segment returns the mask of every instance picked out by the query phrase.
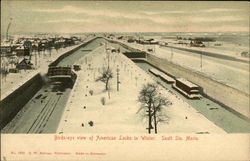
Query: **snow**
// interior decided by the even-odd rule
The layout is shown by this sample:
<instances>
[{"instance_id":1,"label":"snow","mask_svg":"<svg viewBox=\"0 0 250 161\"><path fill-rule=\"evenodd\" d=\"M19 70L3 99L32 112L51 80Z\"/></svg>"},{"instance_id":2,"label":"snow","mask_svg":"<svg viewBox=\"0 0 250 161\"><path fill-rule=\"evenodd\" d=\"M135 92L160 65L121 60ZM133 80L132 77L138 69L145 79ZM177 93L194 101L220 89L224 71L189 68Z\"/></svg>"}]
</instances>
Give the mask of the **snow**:
<instances>
[{"instance_id":1,"label":"snow","mask_svg":"<svg viewBox=\"0 0 250 161\"><path fill-rule=\"evenodd\" d=\"M202 55L202 62L200 55L196 54L192 54L192 52L183 51L164 47L160 47L157 45L142 45L134 43L130 43L119 41L127 45L144 51L148 48L152 48L156 51L150 54L154 55L160 58L165 59L179 65L196 72L202 73L204 75L217 81L222 83L240 90L244 92L249 94L249 63L236 62L228 60L219 60L219 59L206 56ZM227 51L219 50L217 54L228 55L232 56L232 53ZM210 49L202 48L196 50L205 51L210 51ZM240 57L234 56L238 58ZM190 47L185 47L188 48ZM244 59L246 58L241 58Z\"/></svg>"},{"instance_id":2,"label":"snow","mask_svg":"<svg viewBox=\"0 0 250 161\"><path fill-rule=\"evenodd\" d=\"M59 49L58 52L56 50L52 50L51 53L51 55L48 51L42 52L40 52L40 57L38 53L34 53L37 54L37 66L35 63L35 56L32 57L31 62L35 65L35 69L31 70L20 70L19 73L9 73L6 78L2 77L1 78L1 99L3 99L33 77L34 76L39 73L44 74L46 73L48 69L48 65L55 60L60 56L69 51L79 46L80 45L75 45L70 47ZM9 65L8 69L14 66Z\"/></svg>"},{"instance_id":3,"label":"snow","mask_svg":"<svg viewBox=\"0 0 250 161\"><path fill-rule=\"evenodd\" d=\"M199 87L198 86L190 82L183 78L177 78L179 79L175 79L185 84L191 88L195 87Z\"/></svg>"},{"instance_id":4,"label":"snow","mask_svg":"<svg viewBox=\"0 0 250 161\"><path fill-rule=\"evenodd\" d=\"M201 51L213 53L221 55L229 56L234 57L238 59L245 60L250 60L247 58L241 57L240 54L243 51L248 51L248 47L238 46L235 44L231 44L223 42L220 43L224 45L222 46L215 46L213 45L219 42L210 42L208 47L207 43L205 43L206 47L202 48L196 47L192 47L184 45L178 44L174 44L172 43L168 46L171 46L186 49L191 49L197 51Z\"/></svg>"},{"instance_id":5,"label":"snow","mask_svg":"<svg viewBox=\"0 0 250 161\"><path fill-rule=\"evenodd\" d=\"M110 82L111 91L110 92L110 100L107 91L103 91L105 87L104 83L95 81L100 74L99 72L103 67L107 67L107 55L104 46L100 46L75 63L81 65L81 71L76 72L78 76L67 103L58 128L57 133L137 133L147 133L147 121L140 116L137 112L140 107L140 103L137 101L139 92L145 83L156 82L153 78L140 68L133 63L130 59L119 53L110 53L110 68L113 72L113 78ZM158 130L159 133L169 133L173 132L190 133L204 132L215 133L225 133L222 129L218 127L211 122L189 105L183 100L177 96L171 93L159 85L159 90L163 96L167 97L173 104L170 106L166 107L167 114L169 118L168 124L160 124ZM117 78L117 68L119 68L119 79L121 83L119 86L119 91L116 90ZM101 100L104 96L106 100L106 104L102 105ZM88 92L91 90L95 91L93 95ZM93 120L93 127L88 123Z\"/></svg>"}]
</instances>

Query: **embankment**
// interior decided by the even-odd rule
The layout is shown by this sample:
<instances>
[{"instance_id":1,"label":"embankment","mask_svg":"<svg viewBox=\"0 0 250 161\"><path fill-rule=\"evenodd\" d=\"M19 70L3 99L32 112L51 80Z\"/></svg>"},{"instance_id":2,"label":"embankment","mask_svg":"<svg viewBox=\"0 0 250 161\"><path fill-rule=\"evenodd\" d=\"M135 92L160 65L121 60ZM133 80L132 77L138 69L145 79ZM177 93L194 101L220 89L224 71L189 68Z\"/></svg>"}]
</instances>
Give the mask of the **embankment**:
<instances>
[{"instance_id":1,"label":"embankment","mask_svg":"<svg viewBox=\"0 0 250 161\"><path fill-rule=\"evenodd\" d=\"M134 60L139 59L143 60L152 65L160 70L169 74L173 76L174 77L181 77L187 79L192 82L202 87L203 89L203 94L207 97L216 102L222 105L230 111L245 119L249 119L250 117L249 104L249 95L237 89L224 84L210 78L200 73L195 72L178 65L172 63L166 60L157 57L150 54L146 53L146 57L142 56L141 58L128 56L128 54L126 54L128 57ZM138 50L123 44L123 46L128 49L134 49L130 51L138 51ZM116 43L121 44L120 42L116 42ZM111 41L114 42L116 41Z\"/></svg>"},{"instance_id":2,"label":"embankment","mask_svg":"<svg viewBox=\"0 0 250 161\"><path fill-rule=\"evenodd\" d=\"M112 40L105 38L104 39L112 43L114 43L118 44L127 49L130 51L135 52L140 52L140 50L138 49L133 48L120 42Z\"/></svg>"},{"instance_id":3,"label":"embankment","mask_svg":"<svg viewBox=\"0 0 250 161\"><path fill-rule=\"evenodd\" d=\"M149 63L174 76L175 77L181 77L185 78L198 85L202 87L203 89L204 94L229 108L229 110L231 110L240 114L245 118L249 118L249 95L239 90L226 85L216 81L201 74L192 71L175 64L169 62L152 55L148 54L147 59L148 63Z\"/></svg>"},{"instance_id":4,"label":"embankment","mask_svg":"<svg viewBox=\"0 0 250 161\"><path fill-rule=\"evenodd\" d=\"M207 56L216 58L226 60L235 61L243 63L247 63L248 65L249 61L250 60L245 60L234 57L233 56L223 55L211 52L199 50L190 48L184 48L173 46L168 46L166 47L171 48L184 51L192 52L193 53L201 55L200 54Z\"/></svg>"},{"instance_id":5,"label":"embankment","mask_svg":"<svg viewBox=\"0 0 250 161\"><path fill-rule=\"evenodd\" d=\"M0 129L1 129L7 125L16 115L32 97L39 91L44 84L44 82L41 75L38 73L22 85L15 90L10 94L1 100L0 105ZM80 48L85 46L97 38L94 38L89 41L85 43L80 45L73 49L69 51L64 53L60 56L53 62L48 66L55 66L63 59L73 53Z\"/></svg>"},{"instance_id":6,"label":"embankment","mask_svg":"<svg viewBox=\"0 0 250 161\"><path fill-rule=\"evenodd\" d=\"M84 47L96 39L100 37L96 37L83 44L78 46L78 47L75 48L67 52L60 56L54 61L48 66L56 66L65 58L74 52L83 47Z\"/></svg>"},{"instance_id":7,"label":"embankment","mask_svg":"<svg viewBox=\"0 0 250 161\"><path fill-rule=\"evenodd\" d=\"M12 120L15 116L22 108L41 88L43 86L44 82L41 75L39 74L37 74L29 80L13 92L2 100L1 99L0 106L0 129L1 129Z\"/></svg>"}]
</instances>

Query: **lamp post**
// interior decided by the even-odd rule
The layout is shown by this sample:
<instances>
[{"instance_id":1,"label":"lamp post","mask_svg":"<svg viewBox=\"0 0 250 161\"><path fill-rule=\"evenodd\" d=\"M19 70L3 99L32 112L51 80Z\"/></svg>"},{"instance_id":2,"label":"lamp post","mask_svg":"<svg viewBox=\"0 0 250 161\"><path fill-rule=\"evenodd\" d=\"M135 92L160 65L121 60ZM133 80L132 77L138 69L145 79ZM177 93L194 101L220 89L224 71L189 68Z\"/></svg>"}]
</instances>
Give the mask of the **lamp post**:
<instances>
[{"instance_id":1,"label":"lamp post","mask_svg":"<svg viewBox=\"0 0 250 161\"><path fill-rule=\"evenodd\" d=\"M173 50L171 46L171 61L172 63L173 55Z\"/></svg>"},{"instance_id":2,"label":"lamp post","mask_svg":"<svg viewBox=\"0 0 250 161\"><path fill-rule=\"evenodd\" d=\"M202 64L203 66L202 61L202 51L201 49L200 56L200 68L202 72Z\"/></svg>"},{"instance_id":3,"label":"lamp post","mask_svg":"<svg viewBox=\"0 0 250 161\"><path fill-rule=\"evenodd\" d=\"M119 83L120 85L119 76L119 71L120 71L118 67L118 64L117 67L117 71L116 69L117 73L117 91L119 91Z\"/></svg>"}]
</instances>

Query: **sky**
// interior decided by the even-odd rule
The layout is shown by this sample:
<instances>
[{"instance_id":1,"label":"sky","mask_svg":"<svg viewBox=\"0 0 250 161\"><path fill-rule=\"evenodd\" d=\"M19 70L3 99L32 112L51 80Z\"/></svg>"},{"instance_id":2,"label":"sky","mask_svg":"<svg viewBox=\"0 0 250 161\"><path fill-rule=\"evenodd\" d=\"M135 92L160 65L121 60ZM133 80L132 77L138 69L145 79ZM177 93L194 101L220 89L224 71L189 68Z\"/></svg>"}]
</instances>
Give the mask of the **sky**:
<instances>
[{"instance_id":1,"label":"sky","mask_svg":"<svg viewBox=\"0 0 250 161\"><path fill-rule=\"evenodd\" d=\"M26 32L70 33L89 32L238 32L249 32L249 2L239 2L235 1L223 2L210 1L205 2L203 1L197 2L155 1L84 1L36 1L24 0L20 1L6 0L1 2L1 32L6 33L7 27L11 17L12 21L9 33Z\"/></svg>"}]
</instances>

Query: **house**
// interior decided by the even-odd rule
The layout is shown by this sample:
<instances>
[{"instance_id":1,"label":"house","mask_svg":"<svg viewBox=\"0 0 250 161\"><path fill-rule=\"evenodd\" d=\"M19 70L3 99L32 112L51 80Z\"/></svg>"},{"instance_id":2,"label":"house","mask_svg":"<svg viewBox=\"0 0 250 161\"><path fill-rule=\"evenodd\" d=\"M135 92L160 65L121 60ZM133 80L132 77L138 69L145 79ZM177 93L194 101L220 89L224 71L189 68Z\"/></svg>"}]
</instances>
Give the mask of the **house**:
<instances>
[{"instance_id":1,"label":"house","mask_svg":"<svg viewBox=\"0 0 250 161\"><path fill-rule=\"evenodd\" d=\"M38 51L38 48L39 44L38 43L34 43L33 45L32 43L32 51Z\"/></svg>"},{"instance_id":2,"label":"house","mask_svg":"<svg viewBox=\"0 0 250 161\"><path fill-rule=\"evenodd\" d=\"M1 46L1 53L11 53L11 45L4 44L2 45Z\"/></svg>"},{"instance_id":3,"label":"house","mask_svg":"<svg viewBox=\"0 0 250 161\"><path fill-rule=\"evenodd\" d=\"M16 66L16 68L20 70L23 69L32 69L33 67L33 65L29 59L24 58L23 60L19 62Z\"/></svg>"},{"instance_id":4,"label":"house","mask_svg":"<svg viewBox=\"0 0 250 161\"><path fill-rule=\"evenodd\" d=\"M13 51L15 51L17 56L21 56L25 55L25 51L24 46L19 46Z\"/></svg>"},{"instance_id":5,"label":"house","mask_svg":"<svg viewBox=\"0 0 250 161\"><path fill-rule=\"evenodd\" d=\"M2 44L0 45L1 49L1 53L11 53L12 51L12 46L10 41L5 41L0 43Z\"/></svg>"},{"instance_id":6,"label":"house","mask_svg":"<svg viewBox=\"0 0 250 161\"><path fill-rule=\"evenodd\" d=\"M243 51L242 53L241 51L241 56L244 57L250 57L250 56L249 52L245 51Z\"/></svg>"},{"instance_id":7,"label":"house","mask_svg":"<svg viewBox=\"0 0 250 161\"><path fill-rule=\"evenodd\" d=\"M193 40L190 42L190 46L193 47L205 47L205 45L201 42L203 41L197 40Z\"/></svg>"}]
</instances>

